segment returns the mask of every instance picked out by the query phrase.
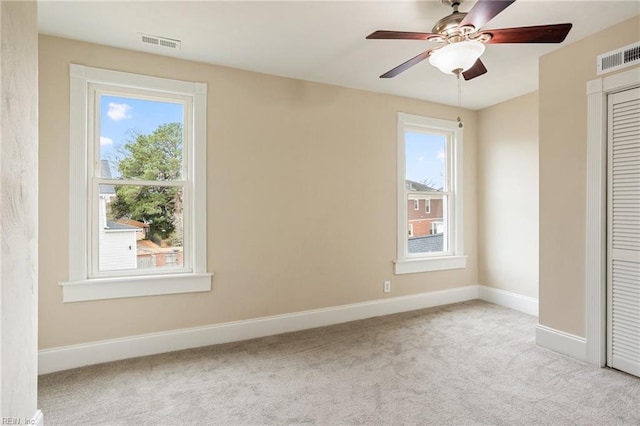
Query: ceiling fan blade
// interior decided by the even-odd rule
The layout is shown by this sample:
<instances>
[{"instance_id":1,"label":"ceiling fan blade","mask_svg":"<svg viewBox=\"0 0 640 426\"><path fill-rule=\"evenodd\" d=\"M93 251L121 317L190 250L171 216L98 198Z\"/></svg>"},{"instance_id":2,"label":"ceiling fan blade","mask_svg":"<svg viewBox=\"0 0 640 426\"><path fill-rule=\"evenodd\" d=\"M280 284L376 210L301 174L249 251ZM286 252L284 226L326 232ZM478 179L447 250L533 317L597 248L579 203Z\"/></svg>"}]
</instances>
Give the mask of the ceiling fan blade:
<instances>
[{"instance_id":1,"label":"ceiling fan blade","mask_svg":"<svg viewBox=\"0 0 640 426\"><path fill-rule=\"evenodd\" d=\"M469 25L473 25L477 31L488 22L513 3L516 0L478 0L459 25L460 27Z\"/></svg>"},{"instance_id":2,"label":"ceiling fan blade","mask_svg":"<svg viewBox=\"0 0 640 426\"><path fill-rule=\"evenodd\" d=\"M537 26L495 29L484 31L480 34L489 34L493 37L486 44L509 43L561 43L566 37L572 27L572 23L562 23L564 24L545 25Z\"/></svg>"},{"instance_id":3,"label":"ceiling fan blade","mask_svg":"<svg viewBox=\"0 0 640 426\"><path fill-rule=\"evenodd\" d=\"M390 31L387 30L380 30L372 33L365 38L368 39L391 39L414 40L427 40L434 37L442 37L437 34L417 32Z\"/></svg>"},{"instance_id":4,"label":"ceiling fan blade","mask_svg":"<svg viewBox=\"0 0 640 426\"><path fill-rule=\"evenodd\" d=\"M387 72L380 76L380 78L390 78L394 77L403 72L409 68L417 64L430 56L433 49L430 49L418 55L396 67Z\"/></svg>"},{"instance_id":5,"label":"ceiling fan blade","mask_svg":"<svg viewBox=\"0 0 640 426\"><path fill-rule=\"evenodd\" d=\"M465 70L462 74L465 80L469 80L484 74L488 71L487 70L483 63L480 59L478 59L473 66L466 71Z\"/></svg>"}]
</instances>

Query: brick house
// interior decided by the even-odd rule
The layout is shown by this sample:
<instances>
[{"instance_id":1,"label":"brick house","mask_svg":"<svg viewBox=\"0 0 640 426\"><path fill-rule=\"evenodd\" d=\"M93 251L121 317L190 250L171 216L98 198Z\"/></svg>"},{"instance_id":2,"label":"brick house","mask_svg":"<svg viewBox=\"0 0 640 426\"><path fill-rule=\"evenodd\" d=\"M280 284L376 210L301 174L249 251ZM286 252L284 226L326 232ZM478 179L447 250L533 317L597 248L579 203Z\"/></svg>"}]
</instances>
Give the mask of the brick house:
<instances>
[{"instance_id":1,"label":"brick house","mask_svg":"<svg viewBox=\"0 0 640 426\"><path fill-rule=\"evenodd\" d=\"M442 233L444 224L443 219L443 204L442 199L436 198L431 198L421 195L417 195L413 197L410 195L407 201L408 233L408 237L418 237ZM407 190L412 191L432 191L437 192L438 190L423 184L406 179Z\"/></svg>"}]
</instances>

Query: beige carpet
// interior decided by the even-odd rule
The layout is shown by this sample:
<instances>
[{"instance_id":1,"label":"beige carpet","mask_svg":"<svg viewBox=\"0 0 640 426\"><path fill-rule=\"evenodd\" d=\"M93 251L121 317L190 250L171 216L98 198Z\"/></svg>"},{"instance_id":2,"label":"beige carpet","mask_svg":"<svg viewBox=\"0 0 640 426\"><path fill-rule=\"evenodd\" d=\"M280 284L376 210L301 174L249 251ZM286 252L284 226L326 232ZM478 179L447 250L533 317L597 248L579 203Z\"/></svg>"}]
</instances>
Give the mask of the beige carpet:
<instances>
[{"instance_id":1,"label":"beige carpet","mask_svg":"<svg viewBox=\"0 0 640 426\"><path fill-rule=\"evenodd\" d=\"M640 424L640 379L613 370L597 368L536 346L534 342L536 318L483 302L476 301L365 320L330 327L247 341L111 363L41 376L39 383L39 407L44 413L46 425L286 425L308 424L329 425L444 425L494 424L601 425Z\"/></svg>"}]
</instances>

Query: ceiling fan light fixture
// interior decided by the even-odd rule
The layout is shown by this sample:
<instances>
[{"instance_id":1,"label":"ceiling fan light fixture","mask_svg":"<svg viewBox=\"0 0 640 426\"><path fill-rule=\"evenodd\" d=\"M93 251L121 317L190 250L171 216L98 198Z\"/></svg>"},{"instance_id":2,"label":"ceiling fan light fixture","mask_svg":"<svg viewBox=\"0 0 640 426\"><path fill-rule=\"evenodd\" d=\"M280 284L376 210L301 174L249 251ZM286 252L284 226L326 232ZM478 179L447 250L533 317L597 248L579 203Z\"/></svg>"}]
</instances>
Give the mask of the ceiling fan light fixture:
<instances>
[{"instance_id":1,"label":"ceiling fan light fixture","mask_svg":"<svg viewBox=\"0 0 640 426\"><path fill-rule=\"evenodd\" d=\"M434 66L444 73L451 74L461 73L472 67L483 53L485 49L484 44L479 41L473 40L467 40L450 44L433 51L429 57L429 62Z\"/></svg>"}]
</instances>

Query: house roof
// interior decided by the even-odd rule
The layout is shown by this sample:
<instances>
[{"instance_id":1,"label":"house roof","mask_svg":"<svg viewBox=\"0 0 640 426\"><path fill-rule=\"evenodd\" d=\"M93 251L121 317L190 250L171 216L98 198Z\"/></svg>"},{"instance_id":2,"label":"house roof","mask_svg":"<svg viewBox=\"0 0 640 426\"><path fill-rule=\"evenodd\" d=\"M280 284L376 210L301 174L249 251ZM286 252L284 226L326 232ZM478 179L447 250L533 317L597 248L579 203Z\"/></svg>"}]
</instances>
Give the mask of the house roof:
<instances>
[{"instance_id":1,"label":"house roof","mask_svg":"<svg viewBox=\"0 0 640 426\"><path fill-rule=\"evenodd\" d=\"M103 159L100 163L101 170L100 171L100 176L104 178L110 178L112 177L110 165L108 160ZM116 193L114 185L99 185L99 191L100 195L115 195Z\"/></svg>"},{"instance_id":2,"label":"house roof","mask_svg":"<svg viewBox=\"0 0 640 426\"><path fill-rule=\"evenodd\" d=\"M129 225L111 221L107 221L105 229L112 230L131 230L138 231L141 229L138 227Z\"/></svg>"},{"instance_id":3,"label":"house roof","mask_svg":"<svg viewBox=\"0 0 640 426\"><path fill-rule=\"evenodd\" d=\"M417 237L412 237L408 238L408 249L409 253L426 253L439 252L443 251L444 243L443 236L445 234L439 233L441 234L436 234Z\"/></svg>"},{"instance_id":4,"label":"house roof","mask_svg":"<svg viewBox=\"0 0 640 426\"><path fill-rule=\"evenodd\" d=\"M122 224L129 225L138 228L148 229L149 225L143 222L142 222L135 220L126 218L122 218L117 220L117 223Z\"/></svg>"},{"instance_id":5,"label":"house roof","mask_svg":"<svg viewBox=\"0 0 640 426\"><path fill-rule=\"evenodd\" d=\"M438 189L436 189L424 184L410 180L406 180L406 186L407 190L414 191L441 191Z\"/></svg>"}]
</instances>

